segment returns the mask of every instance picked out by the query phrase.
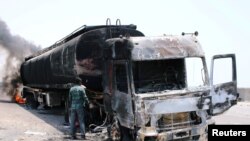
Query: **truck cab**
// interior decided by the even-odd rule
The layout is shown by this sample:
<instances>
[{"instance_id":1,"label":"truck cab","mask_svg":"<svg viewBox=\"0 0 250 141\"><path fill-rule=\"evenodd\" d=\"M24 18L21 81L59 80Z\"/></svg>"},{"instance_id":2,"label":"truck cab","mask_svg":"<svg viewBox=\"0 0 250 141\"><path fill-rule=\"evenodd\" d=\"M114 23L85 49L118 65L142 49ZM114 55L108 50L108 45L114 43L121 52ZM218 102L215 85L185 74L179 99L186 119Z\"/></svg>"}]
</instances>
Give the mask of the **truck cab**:
<instances>
[{"instance_id":1,"label":"truck cab","mask_svg":"<svg viewBox=\"0 0 250 141\"><path fill-rule=\"evenodd\" d=\"M211 117L216 114L221 113L228 109L237 102L238 95L237 90L235 54L218 55L214 56L211 63L210 78L204 53L196 37L193 35L176 36L146 37L123 37L110 39L106 41L108 45L106 51L109 56L104 59L104 81L104 105L107 111L112 111L117 123L114 128L119 128L121 140L136 140L140 141L151 140L163 141L172 140L207 140L207 129L209 124L215 124ZM220 68L223 69L231 69L231 75L228 82L215 85L213 83L213 75L214 63L222 58L228 59L230 63L229 68Z\"/></svg>"}]
</instances>

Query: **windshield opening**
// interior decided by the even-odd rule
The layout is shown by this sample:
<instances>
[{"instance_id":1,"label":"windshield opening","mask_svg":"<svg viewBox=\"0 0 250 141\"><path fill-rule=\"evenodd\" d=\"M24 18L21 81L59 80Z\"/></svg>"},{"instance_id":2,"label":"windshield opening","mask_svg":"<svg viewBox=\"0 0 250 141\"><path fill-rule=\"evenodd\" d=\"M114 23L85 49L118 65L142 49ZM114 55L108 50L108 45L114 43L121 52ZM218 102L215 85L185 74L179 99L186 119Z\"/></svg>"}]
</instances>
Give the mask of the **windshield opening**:
<instances>
[{"instance_id":1,"label":"windshield opening","mask_svg":"<svg viewBox=\"0 0 250 141\"><path fill-rule=\"evenodd\" d=\"M204 67L202 58L198 57L192 57L190 58L186 58L185 61L186 65L187 87L189 88L193 88L197 87L204 86L206 82L206 78L207 80L205 73L206 72Z\"/></svg>"},{"instance_id":2,"label":"windshield opening","mask_svg":"<svg viewBox=\"0 0 250 141\"><path fill-rule=\"evenodd\" d=\"M205 74L206 72L205 68L204 67L203 61L201 57L192 57L188 58L184 58L172 59L162 60L140 61L136 61L132 63L133 75L135 91L135 93L140 93L155 92L167 90L177 90L186 88L190 88L204 86L207 78Z\"/></svg>"},{"instance_id":3,"label":"windshield opening","mask_svg":"<svg viewBox=\"0 0 250 141\"><path fill-rule=\"evenodd\" d=\"M139 61L133 62L132 66L133 70L133 76L135 89L135 93L143 93L160 91L169 90L174 90L181 89L185 88L186 85L185 80L185 76L186 72L185 71L185 63L183 58L179 59L160 60L144 61Z\"/></svg>"}]
</instances>

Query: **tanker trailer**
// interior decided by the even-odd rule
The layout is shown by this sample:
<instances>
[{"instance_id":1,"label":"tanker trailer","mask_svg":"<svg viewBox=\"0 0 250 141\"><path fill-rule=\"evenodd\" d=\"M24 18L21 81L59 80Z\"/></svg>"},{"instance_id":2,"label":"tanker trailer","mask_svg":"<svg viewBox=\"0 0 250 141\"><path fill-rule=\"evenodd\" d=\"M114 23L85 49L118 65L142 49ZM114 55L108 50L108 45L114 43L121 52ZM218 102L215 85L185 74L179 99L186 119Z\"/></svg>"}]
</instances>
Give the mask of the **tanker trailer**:
<instances>
[{"instance_id":1,"label":"tanker trailer","mask_svg":"<svg viewBox=\"0 0 250 141\"><path fill-rule=\"evenodd\" d=\"M34 108L36 108L39 104L51 107L54 106L65 105L65 121L68 122L68 104L67 100L68 96L68 92L73 83L80 77L83 83L86 87L86 93L92 103L94 103L95 107L89 114L90 117L98 117L93 121L89 121L88 124L98 124L103 121L106 115L105 115L103 103L103 89L102 85L103 77L103 59L105 55L103 51L106 45L105 40L111 38L122 36L145 36L139 31L137 31L135 25L103 25L99 26L84 26L57 42L53 45L30 56L26 57L25 61L22 63L20 71L22 80L24 85L23 92L23 97L27 99L27 104ZM90 120L94 118L89 118Z\"/></svg>"}]
</instances>

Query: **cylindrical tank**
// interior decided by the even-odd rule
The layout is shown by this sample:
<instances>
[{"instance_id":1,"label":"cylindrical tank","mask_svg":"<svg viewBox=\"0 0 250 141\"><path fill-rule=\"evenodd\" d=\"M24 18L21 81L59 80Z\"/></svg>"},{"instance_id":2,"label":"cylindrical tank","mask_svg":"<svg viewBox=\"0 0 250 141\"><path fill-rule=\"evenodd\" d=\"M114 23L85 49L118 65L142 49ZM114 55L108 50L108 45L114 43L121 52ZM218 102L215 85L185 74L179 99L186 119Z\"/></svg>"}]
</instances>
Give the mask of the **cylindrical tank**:
<instances>
[{"instance_id":1,"label":"cylindrical tank","mask_svg":"<svg viewBox=\"0 0 250 141\"><path fill-rule=\"evenodd\" d=\"M67 84L74 83L77 77L80 77L87 88L99 91L103 90L102 89L102 66L103 48L105 48L105 43L106 39L110 38L119 37L120 35L127 36L144 36L141 32L136 30L136 26L93 26L89 27L86 27L82 30L66 38L52 47L47 51L36 56L34 56L22 63L21 68L21 77L24 84L31 87L43 89L67 89Z\"/></svg>"}]
</instances>

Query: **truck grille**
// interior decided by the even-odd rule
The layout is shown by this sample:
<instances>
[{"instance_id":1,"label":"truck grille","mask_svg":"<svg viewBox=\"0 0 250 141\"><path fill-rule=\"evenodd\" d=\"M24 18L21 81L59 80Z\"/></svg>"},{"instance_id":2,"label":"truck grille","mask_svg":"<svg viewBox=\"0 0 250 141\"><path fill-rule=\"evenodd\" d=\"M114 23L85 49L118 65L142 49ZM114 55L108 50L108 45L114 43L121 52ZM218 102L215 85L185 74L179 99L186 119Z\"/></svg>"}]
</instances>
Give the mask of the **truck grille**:
<instances>
[{"instance_id":1,"label":"truck grille","mask_svg":"<svg viewBox=\"0 0 250 141\"><path fill-rule=\"evenodd\" d=\"M157 129L160 131L166 131L179 129L183 128L187 128L190 127L196 123L196 120L192 120L190 114L191 113L186 112L184 113L179 113L165 114L158 120L158 124Z\"/></svg>"}]
</instances>

